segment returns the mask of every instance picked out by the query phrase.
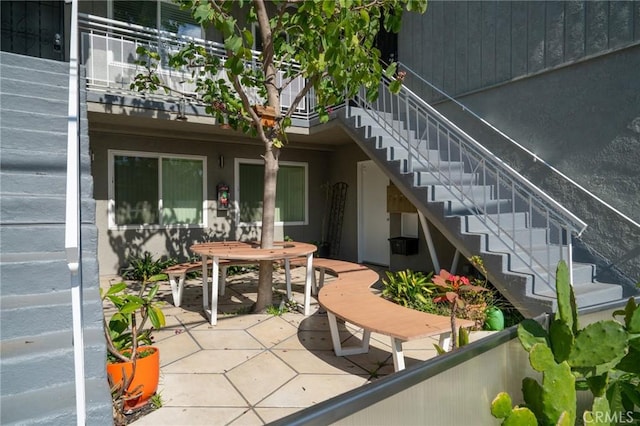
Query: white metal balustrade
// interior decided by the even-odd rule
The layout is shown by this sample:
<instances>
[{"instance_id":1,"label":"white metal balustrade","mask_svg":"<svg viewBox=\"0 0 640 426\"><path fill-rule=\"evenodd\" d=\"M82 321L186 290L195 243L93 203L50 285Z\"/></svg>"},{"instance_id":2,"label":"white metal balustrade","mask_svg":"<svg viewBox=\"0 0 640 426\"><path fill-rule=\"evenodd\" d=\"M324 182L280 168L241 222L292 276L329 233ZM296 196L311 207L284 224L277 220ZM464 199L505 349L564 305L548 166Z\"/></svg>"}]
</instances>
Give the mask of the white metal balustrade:
<instances>
[{"instance_id":1,"label":"white metal balustrade","mask_svg":"<svg viewBox=\"0 0 640 426\"><path fill-rule=\"evenodd\" d=\"M129 88L136 75L146 70L134 62L138 60L137 47L142 46L160 53L161 59L157 72L163 81L175 92L167 94L163 91L146 95L177 103L182 97L179 93L184 93L189 101L198 104L190 95L194 95L196 86L192 79L190 70L176 70L168 65L169 55L177 53L181 48L191 43L205 47L210 53L226 60L224 45L219 43L126 23L92 15L80 14L81 48L81 63L85 66L87 86L89 90L136 96L141 95ZM299 76L289 81L285 81L285 73L281 70L277 75L277 84L283 88L281 95L281 107L285 112L293 103L296 96L304 86L305 80ZM317 118L315 96L312 90L297 106L291 117L306 120ZM260 51L252 51L252 60L245 63L247 67L260 67ZM263 102L255 89L248 89L249 101L259 104ZM211 78L228 80L225 72L220 72Z\"/></svg>"},{"instance_id":2,"label":"white metal balustrade","mask_svg":"<svg viewBox=\"0 0 640 426\"><path fill-rule=\"evenodd\" d=\"M427 188L427 201L445 201L445 215L463 216L463 232L489 234L494 237L487 240L486 251L509 253L509 263L505 268L512 272L534 275L532 291L536 294L550 294L555 288L555 271L559 260L565 260L572 272L572 238L581 234L588 225L550 197L460 129L404 86L396 96L388 91L390 80L382 82L377 101L369 102L364 89L350 103L365 110L372 126L380 130L370 130L373 137L375 131L388 134L388 138L380 138L380 148L390 148L396 157L392 159L401 161L401 173L413 173L413 186Z\"/></svg>"}]
</instances>

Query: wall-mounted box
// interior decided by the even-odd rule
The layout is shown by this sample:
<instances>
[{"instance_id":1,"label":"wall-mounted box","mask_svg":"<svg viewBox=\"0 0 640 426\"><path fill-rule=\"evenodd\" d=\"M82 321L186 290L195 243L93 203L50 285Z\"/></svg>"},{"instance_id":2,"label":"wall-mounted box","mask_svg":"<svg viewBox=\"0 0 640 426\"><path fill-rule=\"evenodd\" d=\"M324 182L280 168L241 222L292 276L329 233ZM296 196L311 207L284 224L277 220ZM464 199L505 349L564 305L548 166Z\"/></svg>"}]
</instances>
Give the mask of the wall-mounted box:
<instances>
[{"instance_id":1,"label":"wall-mounted box","mask_svg":"<svg viewBox=\"0 0 640 426\"><path fill-rule=\"evenodd\" d=\"M417 210L413 205L400 191L394 184L387 185L387 212L400 212L415 213Z\"/></svg>"},{"instance_id":2,"label":"wall-mounted box","mask_svg":"<svg viewBox=\"0 0 640 426\"><path fill-rule=\"evenodd\" d=\"M394 238L389 238L390 246L392 254L407 255L411 255L418 254L418 248L419 242L418 238L406 237L392 237Z\"/></svg>"}]
</instances>

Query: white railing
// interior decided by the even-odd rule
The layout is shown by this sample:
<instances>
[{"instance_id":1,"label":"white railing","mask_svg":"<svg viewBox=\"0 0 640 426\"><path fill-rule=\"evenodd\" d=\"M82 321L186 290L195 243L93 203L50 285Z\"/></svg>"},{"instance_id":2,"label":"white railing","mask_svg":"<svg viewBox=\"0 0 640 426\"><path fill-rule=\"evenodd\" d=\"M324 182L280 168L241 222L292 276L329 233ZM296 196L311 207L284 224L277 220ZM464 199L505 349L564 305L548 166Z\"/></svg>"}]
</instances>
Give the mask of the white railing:
<instances>
[{"instance_id":1,"label":"white railing","mask_svg":"<svg viewBox=\"0 0 640 426\"><path fill-rule=\"evenodd\" d=\"M68 265L71 275L70 279L72 304L72 318L76 404L77 426L85 425L86 419L86 401L85 378L83 325L83 309L80 243L80 170L79 163L80 159L79 150L80 143L79 130L79 100L78 27L78 9L77 0L72 0L70 47L69 78L68 117L67 142L67 174L66 197L65 238L65 249Z\"/></svg>"},{"instance_id":2,"label":"white railing","mask_svg":"<svg viewBox=\"0 0 640 426\"><path fill-rule=\"evenodd\" d=\"M92 15L80 14L80 21L82 54L81 63L85 66L88 90L102 91L140 96L140 93L130 89L130 85L134 80L136 75L145 71L143 67L134 63L138 58L136 51L139 45L158 51L162 57L157 72L169 87L177 92L165 94L162 90L151 95L156 97L178 103L182 97L179 93L185 93L188 101L199 104L188 96L195 93L195 85L192 80L190 71L174 69L168 65L168 56L179 51L180 48L192 43L205 47L211 54L226 59L224 46L220 43L184 36ZM304 85L305 81L301 76L285 83L285 72L279 72L277 76L277 84L284 87L281 93L281 106L284 112L292 105L296 96ZM317 118L315 96L312 90L298 105L291 118L309 120ZM260 67L259 52L253 51L252 59L246 62L247 67ZM249 99L254 103L261 103L262 99L255 90L248 90ZM226 73L222 72L210 77L227 79Z\"/></svg>"},{"instance_id":3,"label":"white railing","mask_svg":"<svg viewBox=\"0 0 640 426\"><path fill-rule=\"evenodd\" d=\"M483 224L482 232L489 232L497 237L499 244L488 249L494 252L508 252L510 256L508 270L535 275L533 292L545 295L555 288L555 272L558 261L565 260L572 272L572 236L579 236L588 225L554 200L489 151L407 88L403 86L397 95L391 94L388 89L389 80L381 84L377 101L369 102L363 89L352 102L365 109L374 121L396 139L407 152L408 156L403 173L414 173L415 185L427 180L439 182L429 195L429 199L437 199L436 191L443 189L469 213Z\"/></svg>"}]
</instances>

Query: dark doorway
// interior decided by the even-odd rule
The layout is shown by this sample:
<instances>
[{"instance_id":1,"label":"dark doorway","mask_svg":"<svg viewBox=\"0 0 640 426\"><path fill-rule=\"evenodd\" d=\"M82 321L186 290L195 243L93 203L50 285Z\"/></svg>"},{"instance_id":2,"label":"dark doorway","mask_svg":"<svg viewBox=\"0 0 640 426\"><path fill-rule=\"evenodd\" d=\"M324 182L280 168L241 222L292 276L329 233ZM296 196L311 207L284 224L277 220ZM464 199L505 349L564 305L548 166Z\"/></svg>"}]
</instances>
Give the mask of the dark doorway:
<instances>
[{"instance_id":1,"label":"dark doorway","mask_svg":"<svg viewBox=\"0 0 640 426\"><path fill-rule=\"evenodd\" d=\"M1 43L0 50L18 54L56 60L64 60L65 41L64 36L64 1L6 1L0 1L1 9Z\"/></svg>"},{"instance_id":2,"label":"dark doorway","mask_svg":"<svg viewBox=\"0 0 640 426\"><path fill-rule=\"evenodd\" d=\"M381 54L381 60L388 64L392 62L398 61L398 35L395 33L388 32L383 28L381 28L376 37L376 47L380 50Z\"/></svg>"}]
</instances>

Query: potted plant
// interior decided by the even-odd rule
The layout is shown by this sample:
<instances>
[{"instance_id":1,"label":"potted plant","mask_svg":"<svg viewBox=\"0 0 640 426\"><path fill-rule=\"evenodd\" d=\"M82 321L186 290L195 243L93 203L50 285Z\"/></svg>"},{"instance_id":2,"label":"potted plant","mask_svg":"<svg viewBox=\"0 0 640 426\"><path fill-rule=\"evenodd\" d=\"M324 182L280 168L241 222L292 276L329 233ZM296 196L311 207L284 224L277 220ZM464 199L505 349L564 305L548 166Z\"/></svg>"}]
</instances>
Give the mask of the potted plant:
<instances>
[{"instance_id":1,"label":"potted plant","mask_svg":"<svg viewBox=\"0 0 640 426\"><path fill-rule=\"evenodd\" d=\"M100 291L103 302L107 299L113 303L116 311L107 319L106 314L103 320L107 347L107 372L114 404L114 419L123 416L125 412L145 405L157 389L159 378L159 350L152 345L151 332L165 326L165 316L154 300L160 285L156 282L167 279L165 274L160 274L149 277L145 276L137 293L128 292L128 284L123 282L113 285L106 291Z\"/></svg>"}]
</instances>

